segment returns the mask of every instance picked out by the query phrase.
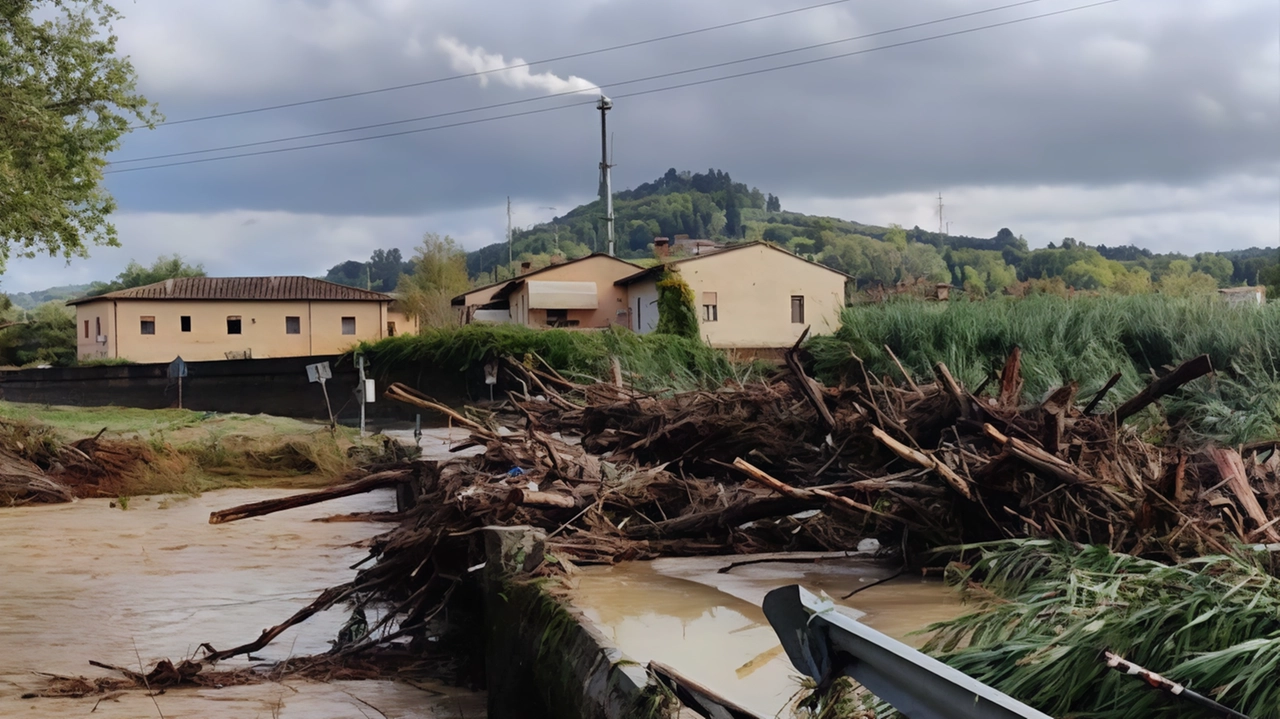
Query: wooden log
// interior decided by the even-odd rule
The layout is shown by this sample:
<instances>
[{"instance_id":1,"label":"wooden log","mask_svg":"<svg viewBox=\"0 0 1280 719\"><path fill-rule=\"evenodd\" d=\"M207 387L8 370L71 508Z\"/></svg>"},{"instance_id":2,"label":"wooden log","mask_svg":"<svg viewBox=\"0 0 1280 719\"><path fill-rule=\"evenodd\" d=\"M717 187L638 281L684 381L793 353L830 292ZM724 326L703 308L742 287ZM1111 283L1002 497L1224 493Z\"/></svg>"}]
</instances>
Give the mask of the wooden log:
<instances>
[{"instance_id":1,"label":"wooden log","mask_svg":"<svg viewBox=\"0 0 1280 719\"><path fill-rule=\"evenodd\" d=\"M455 422L471 429L475 432L491 437L495 436L490 429L464 416L450 408L433 400L425 395L401 383L392 383L384 392L384 397L417 407L433 410L448 417Z\"/></svg>"},{"instance_id":2,"label":"wooden log","mask_svg":"<svg viewBox=\"0 0 1280 719\"><path fill-rule=\"evenodd\" d=\"M896 355L889 346L885 343L884 348L893 362L905 379L907 383L916 394L923 396L923 393L919 387L901 363Z\"/></svg>"},{"instance_id":3,"label":"wooden log","mask_svg":"<svg viewBox=\"0 0 1280 719\"><path fill-rule=\"evenodd\" d=\"M392 486L409 480L414 471L407 469L399 469L374 473L356 481L312 492L246 504L210 513L209 524L216 524L229 522L309 505Z\"/></svg>"},{"instance_id":4,"label":"wooden log","mask_svg":"<svg viewBox=\"0 0 1280 719\"><path fill-rule=\"evenodd\" d=\"M961 417L966 419L970 417L970 407L967 398L945 364L939 361L935 366L935 371L941 380L944 387L953 400L959 408Z\"/></svg>"},{"instance_id":5,"label":"wooden log","mask_svg":"<svg viewBox=\"0 0 1280 719\"><path fill-rule=\"evenodd\" d=\"M1074 466L1049 453L1022 440L1006 436L989 424L984 424L983 429L988 436L1006 448L1010 454L1026 463L1067 483L1083 483L1088 479L1079 473Z\"/></svg>"},{"instance_id":6,"label":"wooden log","mask_svg":"<svg viewBox=\"0 0 1280 719\"><path fill-rule=\"evenodd\" d=\"M1165 395L1192 381L1213 371L1212 364L1208 355L1204 354L1183 363L1172 372L1151 382L1148 386L1121 406L1115 413L1116 423L1121 423Z\"/></svg>"},{"instance_id":7,"label":"wooden log","mask_svg":"<svg viewBox=\"0 0 1280 719\"><path fill-rule=\"evenodd\" d=\"M872 426L872 435L897 455L905 459L937 473L954 489L967 499L972 500L972 493L967 481L946 465L932 456L925 454L897 441L879 428Z\"/></svg>"},{"instance_id":8,"label":"wooden log","mask_svg":"<svg viewBox=\"0 0 1280 719\"><path fill-rule=\"evenodd\" d=\"M820 386L805 373L798 357L799 347L807 337L809 333L809 327L806 327L799 339L786 353L785 360L788 367L796 377L801 392L813 407L827 430L835 429L835 422L822 397Z\"/></svg>"},{"instance_id":9,"label":"wooden log","mask_svg":"<svg viewBox=\"0 0 1280 719\"><path fill-rule=\"evenodd\" d=\"M535 491L522 488L514 488L508 493L507 498L508 503L523 506L532 506L554 508L572 509L579 508L585 504L574 496L550 492Z\"/></svg>"},{"instance_id":10,"label":"wooden log","mask_svg":"<svg viewBox=\"0 0 1280 719\"><path fill-rule=\"evenodd\" d=\"M821 489L799 489L786 484L769 475L741 458L736 458L733 464L750 478L773 489L783 495L798 500L810 500L816 497L826 500L828 504L855 514L872 514L899 522L904 522L901 518L885 513L846 497L840 496Z\"/></svg>"},{"instance_id":11,"label":"wooden log","mask_svg":"<svg viewBox=\"0 0 1280 719\"><path fill-rule=\"evenodd\" d=\"M1000 385L1000 391L998 401L1001 407L1015 407L1019 404L1023 383L1020 372L1021 366L1021 349L1015 346L1007 359L1001 374Z\"/></svg>"},{"instance_id":12,"label":"wooden log","mask_svg":"<svg viewBox=\"0 0 1280 719\"><path fill-rule=\"evenodd\" d=\"M1111 376L1107 382L1093 397L1082 411L1082 415L1090 415L1122 377L1122 373L1117 372Z\"/></svg>"},{"instance_id":13,"label":"wooden log","mask_svg":"<svg viewBox=\"0 0 1280 719\"><path fill-rule=\"evenodd\" d=\"M1068 410L1072 407L1078 387L1077 383L1073 382L1054 390L1041 405L1043 416L1042 436L1041 440L1045 450L1055 455L1061 451L1061 442Z\"/></svg>"},{"instance_id":14,"label":"wooden log","mask_svg":"<svg viewBox=\"0 0 1280 719\"><path fill-rule=\"evenodd\" d=\"M1257 528L1263 531L1268 539L1273 542L1280 542L1280 534L1266 515L1249 483L1247 475L1241 456L1235 450L1217 447L1209 448L1209 453L1225 482L1232 491L1248 516L1254 521ZM1241 541L1248 541L1248 536L1242 536Z\"/></svg>"}]
</instances>

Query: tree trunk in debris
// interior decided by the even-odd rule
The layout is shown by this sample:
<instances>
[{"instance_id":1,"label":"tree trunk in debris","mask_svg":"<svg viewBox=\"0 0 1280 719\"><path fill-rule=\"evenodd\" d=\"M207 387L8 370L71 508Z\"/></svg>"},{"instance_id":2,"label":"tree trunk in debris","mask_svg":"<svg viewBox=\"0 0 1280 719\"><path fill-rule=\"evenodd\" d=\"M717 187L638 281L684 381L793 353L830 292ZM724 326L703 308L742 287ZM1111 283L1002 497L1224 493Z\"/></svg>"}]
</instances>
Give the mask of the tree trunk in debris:
<instances>
[{"instance_id":1,"label":"tree trunk in debris","mask_svg":"<svg viewBox=\"0 0 1280 719\"><path fill-rule=\"evenodd\" d=\"M211 513L209 523L213 524L224 523L300 507L392 486L410 480L414 471L407 469L380 472L369 475L360 480L308 493L281 498L250 503Z\"/></svg>"},{"instance_id":2,"label":"tree trunk in debris","mask_svg":"<svg viewBox=\"0 0 1280 719\"><path fill-rule=\"evenodd\" d=\"M1151 382L1146 388L1122 405L1115 414L1117 424L1122 423L1165 395L1193 380L1210 373L1213 369L1209 356L1205 354L1183 363L1172 372Z\"/></svg>"}]
</instances>

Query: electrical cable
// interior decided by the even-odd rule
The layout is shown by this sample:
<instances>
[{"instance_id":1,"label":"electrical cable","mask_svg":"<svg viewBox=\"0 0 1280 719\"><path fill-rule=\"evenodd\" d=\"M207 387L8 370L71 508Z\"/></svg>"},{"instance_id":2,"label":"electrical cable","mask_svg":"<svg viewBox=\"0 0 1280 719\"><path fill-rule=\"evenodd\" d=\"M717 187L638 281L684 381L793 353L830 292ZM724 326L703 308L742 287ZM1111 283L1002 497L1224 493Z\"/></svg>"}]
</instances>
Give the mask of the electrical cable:
<instances>
[{"instance_id":1,"label":"electrical cable","mask_svg":"<svg viewBox=\"0 0 1280 719\"><path fill-rule=\"evenodd\" d=\"M881 46L777 66L619 95L615 99L635 97L708 84L721 81L763 74L932 41L1013 25L1117 3L1122 0L1102 0L1097 2L1056 11ZM265 150L137 167L108 170L103 174L116 174L265 155L326 147L453 128L596 104L594 99L588 102L573 103L422 128L292 147Z\"/></svg>"},{"instance_id":2,"label":"electrical cable","mask_svg":"<svg viewBox=\"0 0 1280 719\"><path fill-rule=\"evenodd\" d=\"M214 114L158 123L156 127L191 123L321 103L437 84L456 80L483 76L498 72L610 52L718 30L846 3L851 0L830 0L817 4L721 24L618 45L485 70L410 83L280 104ZM145 125L130 129L142 129Z\"/></svg>"},{"instance_id":3,"label":"electrical cable","mask_svg":"<svg viewBox=\"0 0 1280 719\"><path fill-rule=\"evenodd\" d=\"M585 94L580 89L509 101L465 109L353 127L203 149L160 154L111 161L109 165L116 165L227 151L366 130L430 120L569 96ZM598 89L618 87L721 68L881 36L991 13L1045 1L1041 0L1022 0L1014 3L856 36L692 68L599 85Z\"/></svg>"}]
</instances>

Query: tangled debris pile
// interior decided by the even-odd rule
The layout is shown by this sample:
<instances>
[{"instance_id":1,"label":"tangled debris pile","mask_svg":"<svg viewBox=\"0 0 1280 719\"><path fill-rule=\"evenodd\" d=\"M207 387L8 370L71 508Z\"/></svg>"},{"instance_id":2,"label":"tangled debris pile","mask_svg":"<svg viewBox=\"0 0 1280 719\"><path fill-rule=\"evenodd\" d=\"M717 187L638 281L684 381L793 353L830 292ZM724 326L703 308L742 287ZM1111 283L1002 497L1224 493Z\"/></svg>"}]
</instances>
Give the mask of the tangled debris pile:
<instances>
[{"instance_id":1,"label":"tangled debris pile","mask_svg":"<svg viewBox=\"0 0 1280 719\"><path fill-rule=\"evenodd\" d=\"M37 502L66 502L78 497L101 496L116 496L115 482L119 478L155 461L154 453L148 444L139 440L109 440L102 437L105 429L96 436L69 443L61 442L48 427L32 423L0 420L0 507Z\"/></svg>"},{"instance_id":2,"label":"tangled debris pile","mask_svg":"<svg viewBox=\"0 0 1280 719\"><path fill-rule=\"evenodd\" d=\"M652 395L625 387L619 372L612 383L577 384L550 370L507 361L506 372L522 392L512 392L505 413L462 414L401 385L391 385L387 397L442 413L471 432L455 450L479 446L482 454L443 462L415 461L382 468L385 474L413 484L417 501L395 529L375 539L369 559L378 561L247 645L209 653L208 662L257 651L294 623L342 602L386 607L380 618L335 647L332 657L347 657L409 637L411 651L442 631L436 617L467 593L468 570L484 560L479 528L491 525L532 525L546 530L549 560L538 572L572 571L573 565L665 556L800 550L846 550L867 536L912 550L1021 537L1044 537L1163 560L1228 552L1262 539L1270 557L1280 548L1275 519L1280 516L1280 449L1275 441L1241 450L1213 447L1200 450L1154 445L1122 421L1212 369L1206 357L1194 358L1154 382L1111 414L1091 415L1101 397L1078 403L1074 386L1062 387L1036 406L1019 406L1019 353L1012 353L992 397L965 391L939 363L936 382L920 386L866 375L854 386L827 389L807 377L794 350L788 358L789 371L768 382L674 395Z\"/></svg>"}]
</instances>

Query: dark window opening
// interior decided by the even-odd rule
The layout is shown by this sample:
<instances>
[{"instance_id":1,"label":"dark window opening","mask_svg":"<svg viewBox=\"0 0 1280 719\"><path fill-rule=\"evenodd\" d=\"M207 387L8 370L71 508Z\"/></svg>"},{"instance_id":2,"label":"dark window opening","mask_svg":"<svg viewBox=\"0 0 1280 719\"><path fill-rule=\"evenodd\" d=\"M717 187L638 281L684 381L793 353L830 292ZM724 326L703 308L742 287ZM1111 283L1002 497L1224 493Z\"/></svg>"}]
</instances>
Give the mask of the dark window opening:
<instances>
[{"instance_id":1,"label":"dark window opening","mask_svg":"<svg viewBox=\"0 0 1280 719\"><path fill-rule=\"evenodd\" d=\"M804 301L804 296L791 296L791 322L801 324L805 322Z\"/></svg>"},{"instance_id":2,"label":"dark window opening","mask_svg":"<svg viewBox=\"0 0 1280 719\"><path fill-rule=\"evenodd\" d=\"M229 316L227 319L227 333L230 335L238 335L242 333L242 321L240 316Z\"/></svg>"},{"instance_id":3,"label":"dark window opening","mask_svg":"<svg viewBox=\"0 0 1280 719\"><path fill-rule=\"evenodd\" d=\"M89 338L90 336L89 332L90 328L89 321L85 319L84 323L84 338Z\"/></svg>"},{"instance_id":4,"label":"dark window opening","mask_svg":"<svg viewBox=\"0 0 1280 719\"><path fill-rule=\"evenodd\" d=\"M703 322L713 322L718 321L718 305L712 304L703 305Z\"/></svg>"},{"instance_id":5,"label":"dark window opening","mask_svg":"<svg viewBox=\"0 0 1280 719\"><path fill-rule=\"evenodd\" d=\"M181 332L191 332L191 316L180 316L180 328Z\"/></svg>"},{"instance_id":6,"label":"dark window opening","mask_svg":"<svg viewBox=\"0 0 1280 719\"><path fill-rule=\"evenodd\" d=\"M102 337L101 319L100 317L95 319L95 337Z\"/></svg>"},{"instance_id":7,"label":"dark window opening","mask_svg":"<svg viewBox=\"0 0 1280 719\"><path fill-rule=\"evenodd\" d=\"M140 323L141 334L146 335L155 335L155 320L154 316L142 316Z\"/></svg>"},{"instance_id":8,"label":"dark window opening","mask_svg":"<svg viewBox=\"0 0 1280 719\"><path fill-rule=\"evenodd\" d=\"M285 321L285 328L286 334L300 334L300 317L296 316L286 316Z\"/></svg>"},{"instance_id":9,"label":"dark window opening","mask_svg":"<svg viewBox=\"0 0 1280 719\"><path fill-rule=\"evenodd\" d=\"M355 317L342 317L341 320L342 335L356 335L356 321Z\"/></svg>"},{"instance_id":10,"label":"dark window opening","mask_svg":"<svg viewBox=\"0 0 1280 719\"><path fill-rule=\"evenodd\" d=\"M396 323L393 321L387 321L387 337L396 337Z\"/></svg>"}]
</instances>

